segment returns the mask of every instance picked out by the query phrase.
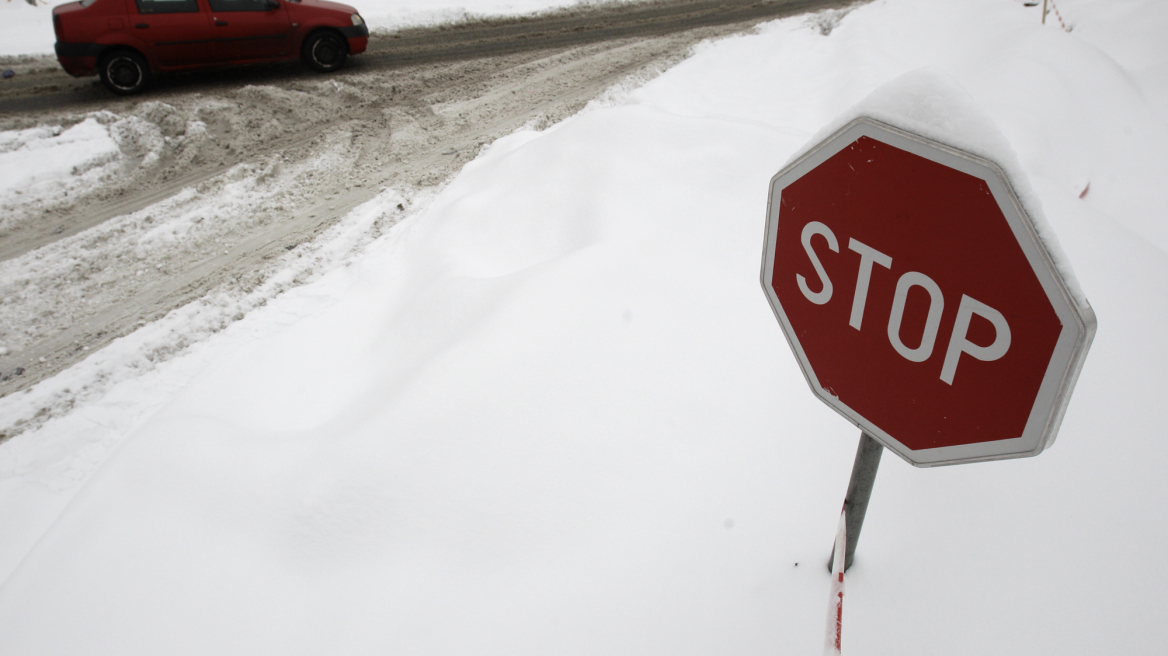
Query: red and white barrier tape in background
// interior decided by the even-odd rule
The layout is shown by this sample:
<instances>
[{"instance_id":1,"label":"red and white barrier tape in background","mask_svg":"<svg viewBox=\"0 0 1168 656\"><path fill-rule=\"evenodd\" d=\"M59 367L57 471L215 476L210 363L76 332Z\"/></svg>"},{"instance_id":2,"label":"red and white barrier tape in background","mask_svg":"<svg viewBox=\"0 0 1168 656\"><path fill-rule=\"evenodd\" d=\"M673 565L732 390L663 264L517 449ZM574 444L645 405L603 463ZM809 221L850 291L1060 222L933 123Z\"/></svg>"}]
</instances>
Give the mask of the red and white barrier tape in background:
<instances>
[{"instance_id":1,"label":"red and white barrier tape in background","mask_svg":"<svg viewBox=\"0 0 1168 656\"><path fill-rule=\"evenodd\" d=\"M842 618L842 611L844 592L844 581L846 546L846 514L841 512L834 549L831 592L829 602L825 640L824 656L841 656Z\"/></svg>"},{"instance_id":2,"label":"red and white barrier tape in background","mask_svg":"<svg viewBox=\"0 0 1168 656\"><path fill-rule=\"evenodd\" d=\"M1046 0L1058 20L1060 25L1065 32L1070 33L1073 29L1066 24L1056 6L1054 0ZM1044 2L1044 12L1046 5ZM1044 23L1045 21L1045 15L1044 17Z\"/></svg>"}]
</instances>

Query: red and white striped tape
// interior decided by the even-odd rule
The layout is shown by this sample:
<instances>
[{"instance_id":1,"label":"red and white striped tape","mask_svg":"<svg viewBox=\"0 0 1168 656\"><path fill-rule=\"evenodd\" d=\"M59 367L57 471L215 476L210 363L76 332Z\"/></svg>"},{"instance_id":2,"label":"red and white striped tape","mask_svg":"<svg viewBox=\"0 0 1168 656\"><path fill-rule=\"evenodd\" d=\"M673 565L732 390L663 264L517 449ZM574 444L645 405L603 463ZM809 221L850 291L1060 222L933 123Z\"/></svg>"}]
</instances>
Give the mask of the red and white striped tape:
<instances>
[{"instance_id":1,"label":"red and white striped tape","mask_svg":"<svg viewBox=\"0 0 1168 656\"><path fill-rule=\"evenodd\" d=\"M844 581L846 546L846 514L841 512L834 549L831 592L829 602L825 640L824 656L841 656L842 620L842 612L844 592Z\"/></svg>"},{"instance_id":2,"label":"red and white striped tape","mask_svg":"<svg viewBox=\"0 0 1168 656\"><path fill-rule=\"evenodd\" d=\"M1065 32L1070 33L1072 30L1072 28L1068 27L1057 8L1055 4L1054 0L1048 0L1049 4L1060 24L1060 25Z\"/></svg>"}]
</instances>

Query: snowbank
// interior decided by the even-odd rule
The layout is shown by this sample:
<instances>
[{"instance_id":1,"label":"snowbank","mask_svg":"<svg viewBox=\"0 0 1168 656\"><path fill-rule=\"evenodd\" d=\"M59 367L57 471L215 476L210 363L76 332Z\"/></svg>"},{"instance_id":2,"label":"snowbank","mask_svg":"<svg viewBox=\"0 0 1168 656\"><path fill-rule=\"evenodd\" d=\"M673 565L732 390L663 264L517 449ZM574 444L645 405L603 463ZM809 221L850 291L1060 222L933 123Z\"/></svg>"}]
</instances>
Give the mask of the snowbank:
<instances>
[{"instance_id":1,"label":"snowbank","mask_svg":"<svg viewBox=\"0 0 1168 656\"><path fill-rule=\"evenodd\" d=\"M0 4L0 56L33 55L52 54L55 38L50 7L63 3L55 2L50 5L42 4L33 6L22 0L11 0Z\"/></svg>"},{"instance_id":2,"label":"snowbank","mask_svg":"<svg viewBox=\"0 0 1168 656\"><path fill-rule=\"evenodd\" d=\"M41 126L23 130L0 132L0 203L7 204L12 196L38 192L47 187L54 187L53 191L61 191L55 187L96 184L100 166L114 162L122 152L106 127L91 117L67 129L57 126ZM93 169L99 169L97 176L92 175Z\"/></svg>"}]
</instances>

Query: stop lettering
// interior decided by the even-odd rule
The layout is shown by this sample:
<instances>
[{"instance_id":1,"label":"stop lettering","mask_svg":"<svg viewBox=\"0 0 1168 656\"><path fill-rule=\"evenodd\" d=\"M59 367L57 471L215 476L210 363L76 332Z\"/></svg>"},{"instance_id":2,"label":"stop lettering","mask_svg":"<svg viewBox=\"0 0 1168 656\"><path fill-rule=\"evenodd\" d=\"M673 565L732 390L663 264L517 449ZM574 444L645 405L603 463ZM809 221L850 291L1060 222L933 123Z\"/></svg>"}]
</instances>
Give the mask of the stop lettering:
<instances>
[{"instance_id":1,"label":"stop lettering","mask_svg":"<svg viewBox=\"0 0 1168 656\"><path fill-rule=\"evenodd\" d=\"M823 400L915 465L930 465L1036 454L1053 438L1090 332L1004 179L991 164L864 119L852 125L773 178L762 283L810 384Z\"/></svg>"}]
</instances>

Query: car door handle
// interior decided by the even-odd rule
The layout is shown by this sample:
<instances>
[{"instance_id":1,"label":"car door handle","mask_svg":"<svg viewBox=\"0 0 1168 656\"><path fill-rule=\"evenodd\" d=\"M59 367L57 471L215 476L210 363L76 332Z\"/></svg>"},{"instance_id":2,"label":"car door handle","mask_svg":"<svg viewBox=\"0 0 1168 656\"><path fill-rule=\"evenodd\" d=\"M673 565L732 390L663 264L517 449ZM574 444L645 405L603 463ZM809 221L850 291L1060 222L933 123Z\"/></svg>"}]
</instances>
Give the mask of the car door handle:
<instances>
[{"instance_id":1,"label":"car door handle","mask_svg":"<svg viewBox=\"0 0 1168 656\"><path fill-rule=\"evenodd\" d=\"M229 24L228 22L224 21L215 21L215 25L218 26L228 26Z\"/></svg>"},{"instance_id":2,"label":"car door handle","mask_svg":"<svg viewBox=\"0 0 1168 656\"><path fill-rule=\"evenodd\" d=\"M134 27L140 29L148 28L150 24L143 23L139 23L134 25Z\"/></svg>"}]
</instances>

